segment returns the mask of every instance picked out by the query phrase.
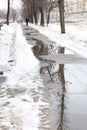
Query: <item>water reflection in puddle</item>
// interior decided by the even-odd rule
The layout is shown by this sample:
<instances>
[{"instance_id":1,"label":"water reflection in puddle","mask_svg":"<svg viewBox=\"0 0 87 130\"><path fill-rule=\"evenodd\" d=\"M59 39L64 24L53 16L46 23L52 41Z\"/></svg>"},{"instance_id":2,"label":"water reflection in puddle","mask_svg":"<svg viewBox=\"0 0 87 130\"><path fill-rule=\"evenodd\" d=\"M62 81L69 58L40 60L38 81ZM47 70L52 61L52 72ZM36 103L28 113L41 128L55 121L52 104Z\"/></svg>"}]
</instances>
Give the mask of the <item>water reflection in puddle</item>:
<instances>
[{"instance_id":1,"label":"water reflection in puddle","mask_svg":"<svg viewBox=\"0 0 87 130\"><path fill-rule=\"evenodd\" d=\"M44 80L44 82L47 87L47 88L49 99L51 106L51 112L50 116L52 127L53 130L86 130L87 128L87 123L86 125L87 117L87 107L86 103L87 97L86 92L87 94L87 81L86 83L87 75L87 65L75 64L70 64L66 65L62 64L56 64L56 63L49 60L44 59L39 56L41 51L39 51L41 47L38 47L37 45L38 50L38 54L36 54L36 51L33 47L33 49L35 52L34 54L41 60L41 67L42 65L40 72ZM58 47L50 45L51 46L46 46L46 49L42 46L44 54L41 55L46 55L45 52L49 54L54 54L58 53L67 54L74 54L74 53L67 49L63 47Z\"/></svg>"}]
</instances>

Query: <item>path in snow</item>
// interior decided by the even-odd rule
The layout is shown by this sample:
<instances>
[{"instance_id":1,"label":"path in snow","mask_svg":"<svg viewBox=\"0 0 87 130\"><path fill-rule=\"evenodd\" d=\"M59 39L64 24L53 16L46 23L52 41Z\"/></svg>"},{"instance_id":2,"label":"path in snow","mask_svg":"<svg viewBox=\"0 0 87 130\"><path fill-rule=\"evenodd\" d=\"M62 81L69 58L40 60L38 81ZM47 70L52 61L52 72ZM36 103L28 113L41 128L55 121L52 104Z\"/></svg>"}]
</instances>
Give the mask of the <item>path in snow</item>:
<instances>
[{"instance_id":1,"label":"path in snow","mask_svg":"<svg viewBox=\"0 0 87 130\"><path fill-rule=\"evenodd\" d=\"M56 64L50 65L47 69L47 64L45 64L43 75L46 87L49 94L49 98L51 106L51 110L52 124L54 130L58 130L61 128L65 130L86 130L87 128L87 122L86 124L87 118L87 74L87 46L85 43L85 39L87 39L86 34L87 33L84 34L83 25L81 28L77 27L76 26L76 30L73 29L73 27L72 25L73 33L72 32L61 36L61 34L55 33L54 28L52 30L48 27L45 27L45 28L34 25L30 25L31 27L35 27L35 29L37 29L46 36L48 36L48 38L54 41L61 46L63 46L69 48L71 51L70 55L71 54L73 54L73 56L79 55L80 58L85 57L85 60L78 62L79 58L75 59L75 57L71 60L73 60L71 64L69 60L67 65L67 60L60 57L56 57L62 59L57 59L57 63L65 63L64 66L62 64L62 70L60 75L58 75L59 68L58 64ZM76 34L80 34L79 36L75 36L74 31ZM80 31L79 33L79 29L81 31L82 29L82 34ZM49 71L47 74L47 70L49 69ZM69 38L68 34L69 35L71 36ZM49 59L52 60L52 57ZM73 57L69 57L70 59ZM85 28L87 25L86 23ZM73 36L73 38L72 39L72 34ZM56 25L52 26L55 27L55 26ZM62 61L62 62L59 61L63 60ZM81 36L81 41L80 39ZM76 63L75 61L76 59Z\"/></svg>"},{"instance_id":2,"label":"path in snow","mask_svg":"<svg viewBox=\"0 0 87 130\"><path fill-rule=\"evenodd\" d=\"M40 69L39 62L35 57L31 49L31 45L28 44L27 43L25 38L22 33L22 30L20 26L15 24L16 25L12 25L15 26L14 32L11 35L9 45L9 49L7 50L11 50L7 52L8 58L8 59L5 65L7 65L7 69L4 73L5 78L6 76L6 81L1 84L0 87L0 130L51 130L51 127L49 117L50 108L47 95L46 93L46 89L40 75ZM30 41L30 44L31 44L32 41ZM5 34L8 35L8 34L9 33ZM7 44L3 45L6 46L6 45Z\"/></svg>"}]
</instances>

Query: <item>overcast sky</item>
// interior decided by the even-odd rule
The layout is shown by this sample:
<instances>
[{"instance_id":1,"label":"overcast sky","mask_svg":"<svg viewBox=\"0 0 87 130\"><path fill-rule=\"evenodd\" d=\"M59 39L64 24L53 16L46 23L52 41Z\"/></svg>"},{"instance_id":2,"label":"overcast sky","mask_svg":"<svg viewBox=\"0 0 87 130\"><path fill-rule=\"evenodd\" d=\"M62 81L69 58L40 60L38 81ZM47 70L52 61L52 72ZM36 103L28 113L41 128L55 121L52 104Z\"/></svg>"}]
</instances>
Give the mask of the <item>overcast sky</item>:
<instances>
[{"instance_id":1,"label":"overcast sky","mask_svg":"<svg viewBox=\"0 0 87 130\"><path fill-rule=\"evenodd\" d=\"M7 8L7 0L0 0L0 9Z\"/></svg>"},{"instance_id":2,"label":"overcast sky","mask_svg":"<svg viewBox=\"0 0 87 130\"><path fill-rule=\"evenodd\" d=\"M0 9L7 9L7 0L0 0ZM11 0L11 6L15 7L16 8L20 6L20 0ZM12 2L13 1L15 2Z\"/></svg>"}]
</instances>

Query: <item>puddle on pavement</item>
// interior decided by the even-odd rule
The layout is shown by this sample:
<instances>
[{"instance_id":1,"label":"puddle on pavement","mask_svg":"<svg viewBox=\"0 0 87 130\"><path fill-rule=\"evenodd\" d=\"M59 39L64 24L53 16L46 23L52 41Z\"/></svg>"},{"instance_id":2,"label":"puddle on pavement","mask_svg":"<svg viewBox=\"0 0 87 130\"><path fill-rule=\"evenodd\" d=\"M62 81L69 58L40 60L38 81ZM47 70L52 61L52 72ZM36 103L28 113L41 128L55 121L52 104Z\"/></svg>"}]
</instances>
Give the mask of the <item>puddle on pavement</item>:
<instances>
[{"instance_id":1,"label":"puddle on pavement","mask_svg":"<svg viewBox=\"0 0 87 130\"><path fill-rule=\"evenodd\" d=\"M70 64L66 65L62 64L56 64L56 63L49 60L44 59L40 57L41 55L54 54L60 53L65 54L74 54L73 52L63 47L55 46L50 45L48 46L41 44L37 45L32 48L35 56L41 61L41 67L40 72L46 86L51 106L51 112L50 116L52 127L53 130L86 130L87 128L87 122L86 124L87 118L87 103L86 105L87 97L87 81L86 83L87 75L87 65L75 64ZM78 72L77 70L78 68ZM86 73L85 71L86 69ZM84 75L85 73L85 77ZM82 72L79 72L80 71Z\"/></svg>"},{"instance_id":2,"label":"puddle on pavement","mask_svg":"<svg viewBox=\"0 0 87 130\"><path fill-rule=\"evenodd\" d=\"M44 87L39 87L42 85L42 81L39 81L42 80L37 77L39 76L35 77L37 73L33 72L27 78L27 79L31 78L32 79L32 88L28 91L27 89L27 96L30 92L31 93L31 97L34 103L44 100L42 101L46 102L48 96L51 107L51 112L49 111L49 107L46 103L46 106L42 105L41 106L40 110L41 122L42 123L40 127L41 130L51 130L49 126L50 126L49 121L47 121L47 117L48 117L50 112L50 117L52 128L52 130L86 130L87 128L87 102L86 104L87 96L87 65L73 64L63 65L65 64L57 64L53 61L44 59L40 57L41 55L54 54L62 53L67 54L74 54L73 52L63 47L58 46L54 46L50 44L48 45L44 45L40 38L36 37L32 38L33 35L37 35L37 32L32 33L32 36L27 36L30 34L26 33L26 38L32 46L32 52L33 50L35 56L40 60L41 69L40 70L41 77L44 79L44 83L46 87L45 91ZM0 92L1 104L5 96L8 96L9 100L17 96L21 97L21 101L24 102L30 102L29 98L23 97L26 92L26 89L22 88L18 89L19 88L13 88L4 89L1 85L0 87ZM16 124L19 126L18 129L22 123L18 117L15 116L13 112L14 112L15 108L12 108L12 116L11 114L12 120L9 122L13 123L10 125L13 126L12 129L16 129L17 127L13 125ZM10 111L10 102L6 99L4 103L1 105L3 106L0 110L0 122L6 120L3 118L7 118L1 113L3 111L4 107ZM1 129L5 130L9 130L9 128L4 125L0 125ZM3 77L0 77L0 82L4 82L6 78L6 77L1 76ZM29 29L32 30L32 29L25 27L24 29L27 33ZM46 91L47 93L45 96L45 100L43 94ZM5 114L8 114L8 110L7 110ZM27 82L26 78L24 81ZM31 84L28 84L28 86L31 85ZM19 119L18 123L18 120L15 119ZM37 86L34 85L37 84Z\"/></svg>"}]
</instances>

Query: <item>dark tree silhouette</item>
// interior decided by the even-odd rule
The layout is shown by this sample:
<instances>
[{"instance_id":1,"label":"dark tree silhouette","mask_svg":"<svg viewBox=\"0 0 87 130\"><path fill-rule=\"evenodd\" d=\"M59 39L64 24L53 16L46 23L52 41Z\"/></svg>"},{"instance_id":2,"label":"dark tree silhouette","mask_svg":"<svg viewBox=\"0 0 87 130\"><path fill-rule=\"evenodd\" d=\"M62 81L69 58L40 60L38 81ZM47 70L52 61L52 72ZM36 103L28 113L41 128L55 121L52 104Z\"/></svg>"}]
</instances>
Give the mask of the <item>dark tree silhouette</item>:
<instances>
[{"instance_id":1,"label":"dark tree silhouette","mask_svg":"<svg viewBox=\"0 0 87 130\"><path fill-rule=\"evenodd\" d=\"M8 0L7 12L7 25L9 25L9 21L10 9L10 0Z\"/></svg>"},{"instance_id":2,"label":"dark tree silhouette","mask_svg":"<svg viewBox=\"0 0 87 130\"><path fill-rule=\"evenodd\" d=\"M61 33L65 33L65 26L64 13L64 0L58 0L59 5L59 9L60 19Z\"/></svg>"}]
</instances>

